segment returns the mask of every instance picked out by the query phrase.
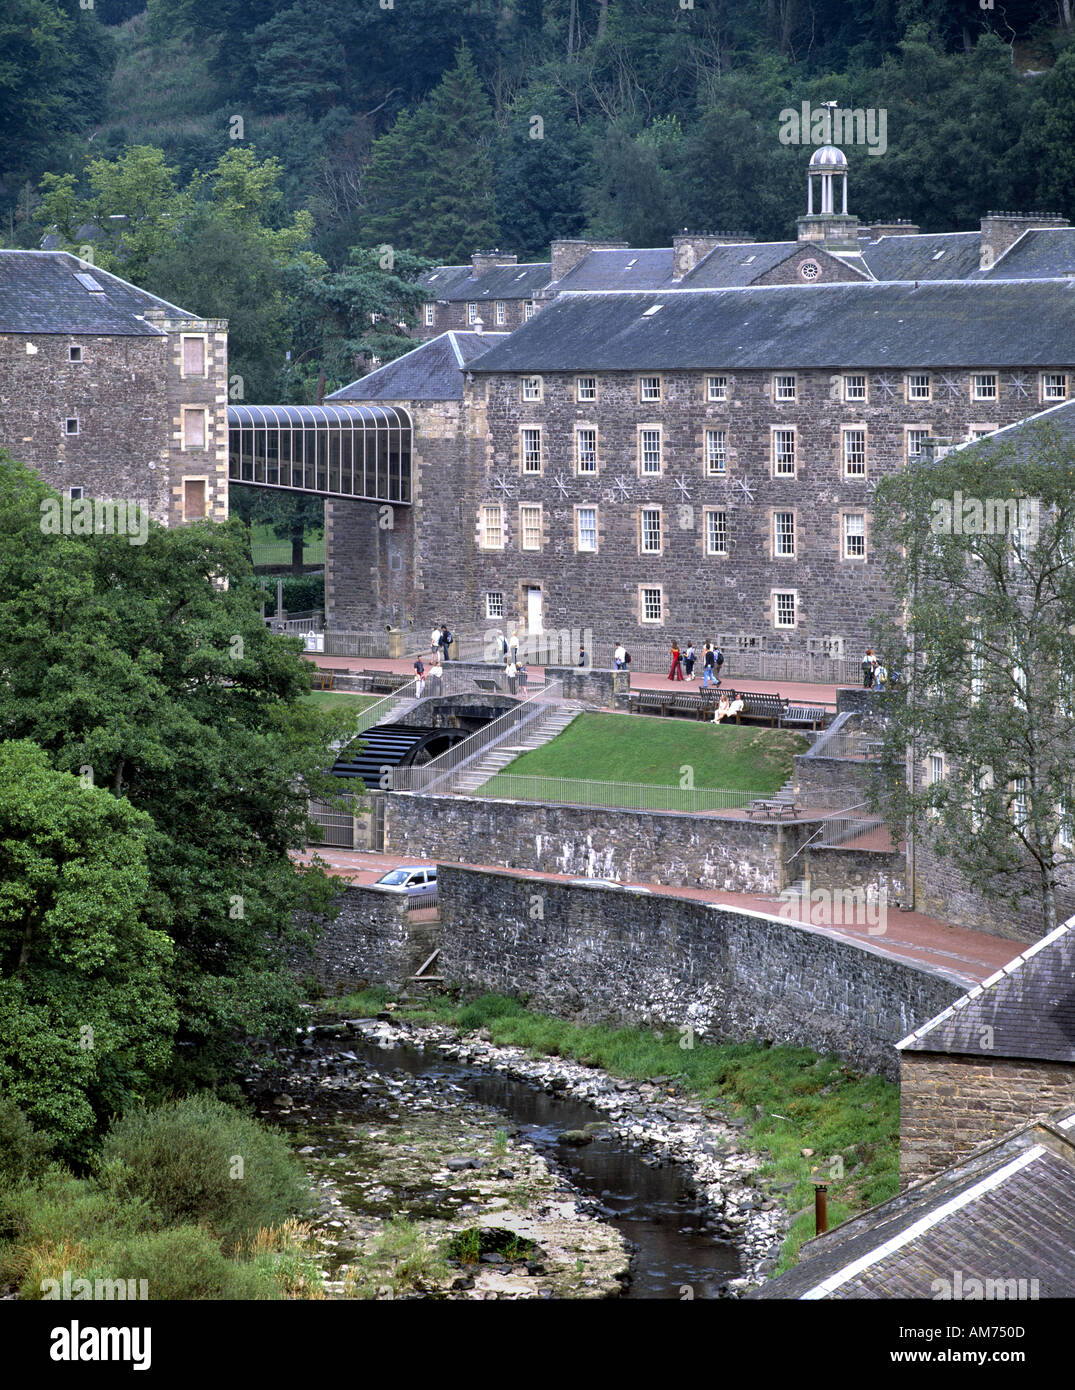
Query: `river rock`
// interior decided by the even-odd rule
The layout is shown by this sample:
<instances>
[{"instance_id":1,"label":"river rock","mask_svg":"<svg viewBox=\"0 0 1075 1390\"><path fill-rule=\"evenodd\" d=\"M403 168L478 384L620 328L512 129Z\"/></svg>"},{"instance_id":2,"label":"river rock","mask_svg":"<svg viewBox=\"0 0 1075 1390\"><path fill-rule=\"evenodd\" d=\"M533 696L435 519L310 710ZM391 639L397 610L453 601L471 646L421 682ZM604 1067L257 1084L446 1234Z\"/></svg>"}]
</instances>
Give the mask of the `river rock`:
<instances>
[{"instance_id":1,"label":"river rock","mask_svg":"<svg viewBox=\"0 0 1075 1390\"><path fill-rule=\"evenodd\" d=\"M590 1144L593 1140L593 1135L585 1130L581 1129L563 1131L559 1136L560 1143L576 1147L581 1147Z\"/></svg>"}]
</instances>

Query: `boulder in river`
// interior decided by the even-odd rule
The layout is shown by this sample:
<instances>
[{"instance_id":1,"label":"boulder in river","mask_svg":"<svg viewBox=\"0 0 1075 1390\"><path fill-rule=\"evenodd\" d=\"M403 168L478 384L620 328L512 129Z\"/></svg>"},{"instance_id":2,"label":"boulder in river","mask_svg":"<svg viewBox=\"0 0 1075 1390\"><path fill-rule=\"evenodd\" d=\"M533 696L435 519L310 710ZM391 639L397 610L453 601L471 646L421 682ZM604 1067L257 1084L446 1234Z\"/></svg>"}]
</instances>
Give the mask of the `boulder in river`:
<instances>
[{"instance_id":1,"label":"boulder in river","mask_svg":"<svg viewBox=\"0 0 1075 1390\"><path fill-rule=\"evenodd\" d=\"M559 1142L570 1146L581 1147L593 1142L593 1135L583 1128L563 1131L559 1136Z\"/></svg>"}]
</instances>

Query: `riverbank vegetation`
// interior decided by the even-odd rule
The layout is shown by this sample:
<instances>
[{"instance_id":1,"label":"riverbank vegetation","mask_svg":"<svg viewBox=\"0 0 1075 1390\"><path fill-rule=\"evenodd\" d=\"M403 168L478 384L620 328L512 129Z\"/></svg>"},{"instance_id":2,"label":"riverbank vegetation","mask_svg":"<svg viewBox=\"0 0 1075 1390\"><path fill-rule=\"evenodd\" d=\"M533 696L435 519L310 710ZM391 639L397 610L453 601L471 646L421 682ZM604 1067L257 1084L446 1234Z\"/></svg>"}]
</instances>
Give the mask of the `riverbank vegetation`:
<instances>
[{"instance_id":1,"label":"riverbank vegetation","mask_svg":"<svg viewBox=\"0 0 1075 1390\"><path fill-rule=\"evenodd\" d=\"M539 1055L559 1056L600 1067L613 1076L635 1081L658 1078L699 1098L713 1114L743 1121L742 1144L767 1158L755 1180L794 1214L777 1273L795 1264L801 1243L813 1235L814 1178L829 1180L829 1220L832 1227L898 1192L899 1087L880 1077L856 1073L833 1056L822 1056L808 1049L759 1043L710 1045L680 1030L578 1025L527 1009L521 1001L490 993L466 1004L446 997L398 1005L386 989L372 989L335 1000L321 1000L317 1007L331 1016L369 1017L391 1008L393 1017L419 1023L442 1023L464 1032L484 1030L495 1045L524 1047Z\"/></svg>"},{"instance_id":2,"label":"riverbank vegetation","mask_svg":"<svg viewBox=\"0 0 1075 1390\"><path fill-rule=\"evenodd\" d=\"M285 1138L234 1108L204 1095L158 1107L131 1109L108 1129L100 1156L82 1176L46 1159L47 1137L38 1134L9 1100L0 1102L0 1291L28 1299L109 1297L105 1290L121 1280L128 1296L154 1300L323 1298L320 1268L308 1250L310 1230L302 1219L312 1203L309 1185Z\"/></svg>"}]
</instances>

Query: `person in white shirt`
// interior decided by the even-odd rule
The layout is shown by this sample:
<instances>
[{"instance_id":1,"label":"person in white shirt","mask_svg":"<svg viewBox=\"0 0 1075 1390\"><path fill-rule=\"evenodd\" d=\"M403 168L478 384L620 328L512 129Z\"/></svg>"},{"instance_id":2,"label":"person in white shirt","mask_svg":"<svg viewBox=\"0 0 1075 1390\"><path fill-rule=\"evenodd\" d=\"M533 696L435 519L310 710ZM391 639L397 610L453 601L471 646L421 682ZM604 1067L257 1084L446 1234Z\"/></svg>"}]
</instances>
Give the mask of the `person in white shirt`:
<instances>
[{"instance_id":1,"label":"person in white shirt","mask_svg":"<svg viewBox=\"0 0 1075 1390\"><path fill-rule=\"evenodd\" d=\"M434 627L431 633L430 640L430 650L432 655L436 656L439 649L441 637L441 631L440 627Z\"/></svg>"},{"instance_id":2,"label":"person in white shirt","mask_svg":"<svg viewBox=\"0 0 1075 1390\"><path fill-rule=\"evenodd\" d=\"M618 670L624 669L626 653L622 642L617 644L614 653L614 668Z\"/></svg>"},{"instance_id":3,"label":"person in white shirt","mask_svg":"<svg viewBox=\"0 0 1075 1390\"><path fill-rule=\"evenodd\" d=\"M516 693L516 682L518 674L518 669L514 660L509 655L509 660L505 670L505 675L507 679L509 692L514 696Z\"/></svg>"}]
</instances>

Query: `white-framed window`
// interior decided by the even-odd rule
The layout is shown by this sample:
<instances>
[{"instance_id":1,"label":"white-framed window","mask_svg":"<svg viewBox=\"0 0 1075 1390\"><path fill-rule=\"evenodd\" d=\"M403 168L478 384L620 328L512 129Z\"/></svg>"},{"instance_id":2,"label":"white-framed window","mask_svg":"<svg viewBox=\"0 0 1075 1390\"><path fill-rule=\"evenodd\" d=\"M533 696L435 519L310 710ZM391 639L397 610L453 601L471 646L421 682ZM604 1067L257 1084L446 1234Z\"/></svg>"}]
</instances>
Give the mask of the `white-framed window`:
<instances>
[{"instance_id":1,"label":"white-framed window","mask_svg":"<svg viewBox=\"0 0 1075 1390\"><path fill-rule=\"evenodd\" d=\"M969 639L970 696L972 704L978 703L984 691L986 663L982 642L982 630L980 626L974 625L971 629Z\"/></svg>"},{"instance_id":2,"label":"white-framed window","mask_svg":"<svg viewBox=\"0 0 1075 1390\"><path fill-rule=\"evenodd\" d=\"M498 504L483 505L481 515L481 545L482 549L502 550L504 546L503 511L502 506Z\"/></svg>"},{"instance_id":3,"label":"white-framed window","mask_svg":"<svg viewBox=\"0 0 1075 1390\"><path fill-rule=\"evenodd\" d=\"M528 321L533 318L533 317L536 312L536 305L533 301L529 300L524 302L524 321Z\"/></svg>"},{"instance_id":4,"label":"white-framed window","mask_svg":"<svg viewBox=\"0 0 1075 1390\"><path fill-rule=\"evenodd\" d=\"M984 438L997 431L998 426L994 424L987 424L985 425L969 425L968 430L969 439L975 441Z\"/></svg>"},{"instance_id":5,"label":"white-framed window","mask_svg":"<svg viewBox=\"0 0 1075 1390\"><path fill-rule=\"evenodd\" d=\"M527 474L540 474L542 469L541 427L528 426L521 429L521 443L522 473Z\"/></svg>"},{"instance_id":6,"label":"white-framed window","mask_svg":"<svg viewBox=\"0 0 1075 1390\"><path fill-rule=\"evenodd\" d=\"M1020 664L1016 663L1012 667L1012 678L1015 689L1013 697L1013 704L1016 709L1026 711L1027 707L1025 696L1027 692L1027 672Z\"/></svg>"},{"instance_id":7,"label":"white-framed window","mask_svg":"<svg viewBox=\"0 0 1075 1390\"><path fill-rule=\"evenodd\" d=\"M69 361L73 363L80 363L84 361L83 350L81 345L71 345L68 350L69 354Z\"/></svg>"},{"instance_id":8,"label":"white-framed window","mask_svg":"<svg viewBox=\"0 0 1075 1390\"><path fill-rule=\"evenodd\" d=\"M182 378L193 377L204 378L207 374L207 338L203 335L181 335L181 374Z\"/></svg>"},{"instance_id":9,"label":"white-framed window","mask_svg":"<svg viewBox=\"0 0 1075 1390\"><path fill-rule=\"evenodd\" d=\"M977 401L995 401L997 397L997 374L990 372L972 374L972 398Z\"/></svg>"},{"instance_id":10,"label":"white-framed window","mask_svg":"<svg viewBox=\"0 0 1075 1390\"><path fill-rule=\"evenodd\" d=\"M1029 812L1027 779L1022 776L1012 779L1012 796L1011 809L1013 822L1016 827L1022 827L1026 824Z\"/></svg>"},{"instance_id":11,"label":"white-framed window","mask_svg":"<svg viewBox=\"0 0 1075 1390\"><path fill-rule=\"evenodd\" d=\"M866 555L866 519L864 513L845 513L843 519L843 559L864 559Z\"/></svg>"},{"instance_id":12,"label":"white-framed window","mask_svg":"<svg viewBox=\"0 0 1075 1390\"><path fill-rule=\"evenodd\" d=\"M1075 845L1075 814L1071 802L1062 801L1057 805L1058 823L1057 843L1060 849L1069 852Z\"/></svg>"},{"instance_id":13,"label":"white-framed window","mask_svg":"<svg viewBox=\"0 0 1075 1390\"><path fill-rule=\"evenodd\" d=\"M866 475L866 428L861 426L843 427L842 434L843 474L847 477L861 477Z\"/></svg>"},{"instance_id":14,"label":"white-framed window","mask_svg":"<svg viewBox=\"0 0 1075 1390\"><path fill-rule=\"evenodd\" d=\"M183 450L205 449L207 445L207 409L200 407L184 407L182 411L182 446Z\"/></svg>"},{"instance_id":15,"label":"white-framed window","mask_svg":"<svg viewBox=\"0 0 1075 1390\"><path fill-rule=\"evenodd\" d=\"M431 302L426 302L423 306L424 322L425 326L435 326L436 308L435 303Z\"/></svg>"},{"instance_id":16,"label":"white-framed window","mask_svg":"<svg viewBox=\"0 0 1075 1390\"><path fill-rule=\"evenodd\" d=\"M640 551L644 554L660 554L662 548L661 525L661 508L640 508Z\"/></svg>"},{"instance_id":17,"label":"white-framed window","mask_svg":"<svg viewBox=\"0 0 1075 1390\"><path fill-rule=\"evenodd\" d=\"M726 474L727 464L727 431L722 428L706 428L705 433L705 471L708 476L717 476Z\"/></svg>"},{"instance_id":18,"label":"white-framed window","mask_svg":"<svg viewBox=\"0 0 1075 1390\"><path fill-rule=\"evenodd\" d=\"M521 384L521 397L524 402L541 402L543 394L543 380L541 376L523 376Z\"/></svg>"},{"instance_id":19,"label":"white-framed window","mask_svg":"<svg viewBox=\"0 0 1075 1390\"><path fill-rule=\"evenodd\" d=\"M906 375L906 400L911 401L930 401L932 394L932 378L930 373L914 373Z\"/></svg>"},{"instance_id":20,"label":"white-framed window","mask_svg":"<svg viewBox=\"0 0 1075 1390\"><path fill-rule=\"evenodd\" d=\"M576 508L576 544L578 552L596 552L598 536L597 508L593 506L581 506Z\"/></svg>"},{"instance_id":21,"label":"white-framed window","mask_svg":"<svg viewBox=\"0 0 1075 1390\"><path fill-rule=\"evenodd\" d=\"M520 548L525 551L540 551L541 547L542 519L541 506L533 504L522 504L520 508Z\"/></svg>"},{"instance_id":22,"label":"white-framed window","mask_svg":"<svg viewBox=\"0 0 1075 1390\"><path fill-rule=\"evenodd\" d=\"M1066 373L1042 373L1041 378L1041 402L1056 402L1066 400L1068 395L1068 379Z\"/></svg>"},{"instance_id":23,"label":"white-framed window","mask_svg":"<svg viewBox=\"0 0 1075 1390\"><path fill-rule=\"evenodd\" d=\"M778 374L773 377L772 398L776 402L794 403L797 399L797 391L796 376L792 374Z\"/></svg>"},{"instance_id":24,"label":"white-framed window","mask_svg":"<svg viewBox=\"0 0 1075 1390\"><path fill-rule=\"evenodd\" d=\"M778 629L787 629L796 627L797 611L797 591L784 591L776 590L772 592L773 610L773 626Z\"/></svg>"},{"instance_id":25,"label":"white-framed window","mask_svg":"<svg viewBox=\"0 0 1075 1390\"><path fill-rule=\"evenodd\" d=\"M578 473L597 473L597 432L595 427L589 426L577 426L576 431L576 465Z\"/></svg>"},{"instance_id":26,"label":"white-framed window","mask_svg":"<svg viewBox=\"0 0 1075 1390\"><path fill-rule=\"evenodd\" d=\"M794 557L796 553L795 514L791 511L778 511L773 513L773 557Z\"/></svg>"},{"instance_id":27,"label":"white-framed window","mask_svg":"<svg viewBox=\"0 0 1075 1390\"><path fill-rule=\"evenodd\" d=\"M71 500L81 500L84 496L84 486L69 486L68 493Z\"/></svg>"},{"instance_id":28,"label":"white-framed window","mask_svg":"<svg viewBox=\"0 0 1075 1390\"><path fill-rule=\"evenodd\" d=\"M467 321L469 325L473 325L478 320L478 306L476 302L468 302L467 307Z\"/></svg>"},{"instance_id":29,"label":"white-framed window","mask_svg":"<svg viewBox=\"0 0 1075 1390\"><path fill-rule=\"evenodd\" d=\"M640 622L645 623L663 623L663 598L661 586L639 586L639 600Z\"/></svg>"},{"instance_id":30,"label":"white-framed window","mask_svg":"<svg viewBox=\"0 0 1075 1390\"><path fill-rule=\"evenodd\" d=\"M906 428L907 456L909 460L921 457L931 436L930 428L916 428Z\"/></svg>"},{"instance_id":31,"label":"white-framed window","mask_svg":"<svg viewBox=\"0 0 1075 1390\"><path fill-rule=\"evenodd\" d=\"M796 432L794 428L773 428L772 435L773 471L775 476L794 476L796 469Z\"/></svg>"},{"instance_id":32,"label":"white-framed window","mask_svg":"<svg viewBox=\"0 0 1075 1390\"><path fill-rule=\"evenodd\" d=\"M706 400L710 402L725 402L728 398L728 378L724 376L707 376L706 381Z\"/></svg>"},{"instance_id":33,"label":"white-framed window","mask_svg":"<svg viewBox=\"0 0 1075 1390\"><path fill-rule=\"evenodd\" d=\"M868 380L866 374L853 374L843 376L843 390L845 402L866 402L868 398Z\"/></svg>"},{"instance_id":34,"label":"white-framed window","mask_svg":"<svg viewBox=\"0 0 1075 1390\"><path fill-rule=\"evenodd\" d=\"M576 398L578 402L592 402L597 400L597 378L592 376L577 377L576 386Z\"/></svg>"},{"instance_id":35,"label":"white-framed window","mask_svg":"<svg viewBox=\"0 0 1075 1390\"><path fill-rule=\"evenodd\" d=\"M726 510L705 509L705 520L706 553L710 555L726 555L728 551L728 535L727 514Z\"/></svg>"},{"instance_id":36,"label":"white-framed window","mask_svg":"<svg viewBox=\"0 0 1075 1390\"><path fill-rule=\"evenodd\" d=\"M928 760L928 785L933 786L945 781L945 762L943 754L937 753L931 753Z\"/></svg>"},{"instance_id":37,"label":"white-framed window","mask_svg":"<svg viewBox=\"0 0 1075 1390\"><path fill-rule=\"evenodd\" d=\"M969 818L971 829L976 833L980 830L984 822L987 797L993 784L992 773L987 769L978 774L974 779L972 785L969 812Z\"/></svg>"},{"instance_id":38,"label":"white-framed window","mask_svg":"<svg viewBox=\"0 0 1075 1390\"><path fill-rule=\"evenodd\" d=\"M659 402L661 398L661 378L657 376L644 376L639 378L639 402Z\"/></svg>"},{"instance_id":39,"label":"white-framed window","mask_svg":"<svg viewBox=\"0 0 1075 1390\"><path fill-rule=\"evenodd\" d=\"M203 477L185 477L182 482L182 494L183 516L184 521L200 520L205 518L207 514L207 479Z\"/></svg>"},{"instance_id":40,"label":"white-framed window","mask_svg":"<svg viewBox=\"0 0 1075 1390\"><path fill-rule=\"evenodd\" d=\"M504 615L504 596L502 591L490 591L485 594L486 619L502 619Z\"/></svg>"},{"instance_id":41,"label":"white-framed window","mask_svg":"<svg viewBox=\"0 0 1075 1390\"><path fill-rule=\"evenodd\" d=\"M506 304L502 301L495 301L495 324L502 327L506 322Z\"/></svg>"},{"instance_id":42,"label":"white-framed window","mask_svg":"<svg viewBox=\"0 0 1075 1390\"><path fill-rule=\"evenodd\" d=\"M659 474L661 470L661 456L662 452L661 430L660 426L647 426L639 428L639 450L640 472L644 474Z\"/></svg>"},{"instance_id":43,"label":"white-framed window","mask_svg":"<svg viewBox=\"0 0 1075 1390\"><path fill-rule=\"evenodd\" d=\"M78 417L66 417L64 424L64 433L69 436L78 435L80 432L80 423Z\"/></svg>"}]
</instances>

